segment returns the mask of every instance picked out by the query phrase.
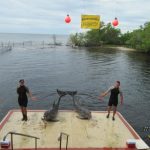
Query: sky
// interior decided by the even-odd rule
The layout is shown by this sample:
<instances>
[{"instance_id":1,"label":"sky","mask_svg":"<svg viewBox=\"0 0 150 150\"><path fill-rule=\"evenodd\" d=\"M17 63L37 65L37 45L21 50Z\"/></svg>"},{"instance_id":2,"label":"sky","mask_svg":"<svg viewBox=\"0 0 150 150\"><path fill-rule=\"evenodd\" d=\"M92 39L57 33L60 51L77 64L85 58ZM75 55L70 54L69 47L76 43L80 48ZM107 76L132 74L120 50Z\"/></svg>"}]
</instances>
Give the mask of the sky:
<instances>
[{"instance_id":1,"label":"sky","mask_svg":"<svg viewBox=\"0 0 150 150\"><path fill-rule=\"evenodd\" d=\"M79 32L85 32L86 30L81 29L80 25L81 15L84 14L100 15L101 20L107 23L112 22L116 16L119 21L119 26L116 28L120 28L123 33L139 28L140 25L144 25L144 23L150 21L150 0L0 0L0 33L22 33L45 34L69 34ZM70 24L66 24L64 20L67 14L69 14L72 20Z\"/></svg>"}]
</instances>

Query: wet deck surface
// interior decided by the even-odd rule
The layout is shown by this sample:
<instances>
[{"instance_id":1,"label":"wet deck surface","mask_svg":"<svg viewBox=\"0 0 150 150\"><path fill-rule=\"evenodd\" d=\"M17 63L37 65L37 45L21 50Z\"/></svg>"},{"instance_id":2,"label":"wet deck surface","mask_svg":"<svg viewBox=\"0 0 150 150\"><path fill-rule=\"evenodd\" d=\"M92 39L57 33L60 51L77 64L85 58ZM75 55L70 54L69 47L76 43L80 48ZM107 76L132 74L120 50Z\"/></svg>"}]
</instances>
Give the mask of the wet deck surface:
<instances>
[{"instance_id":1,"label":"wet deck surface","mask_svg":"<svg viewBox=\"0 0 150 150\"><path fill-rule=\"evenodd\" d=\"M138 139L140 138L132 128L128 124L119 113L117 113L115 121L112 121L112 114L108 120L106 117L106 112L92 112L92 120L82 120L77 118L77 113L70 111L60 111L58 115L58 122L52 122L44 123L41 119L43 115L43 111L29 111L28 116L29 120L26 122L21 121L22 117L20 111L11 111L7 116L1 123L0 128L0 140L10 131L26 134L41 138L38 141L38 148L59 148L59 143L58 138L61 132L69 134L69 139L68 148L80 148L78 149L87 148L123 148L127 148L126 143L127 139ZM34 148L35 140L28 138L15 135L14 138L14 148ZM62 143L62 147L65 147L66 138L63 138ZM10 136L7 137L10 139Z\"/></svg>"}]
</instances>

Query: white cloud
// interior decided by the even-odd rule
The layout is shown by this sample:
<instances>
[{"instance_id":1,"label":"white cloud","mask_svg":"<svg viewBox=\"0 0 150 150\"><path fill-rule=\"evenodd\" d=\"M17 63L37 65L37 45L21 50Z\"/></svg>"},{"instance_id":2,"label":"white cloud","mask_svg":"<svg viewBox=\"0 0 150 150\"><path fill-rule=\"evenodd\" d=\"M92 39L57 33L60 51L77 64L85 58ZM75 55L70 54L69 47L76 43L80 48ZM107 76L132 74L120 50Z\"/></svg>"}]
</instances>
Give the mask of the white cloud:
<instances>
[{"instance_id":1,"label":"white cloud","mask_svg":"<svg viewBox=\"0 0 150 150\"><path fill-rule=\"evenodd\" d=\"M80 14L96 14L101 15L102 20L107 23L112 21L117 16L120 22L119 28L124 32L128 30L132 30L142 25L147 21L150 21L150 14L149 16L150 8L150 0L112 0L114 1L108 0L79 0L77 1L71 0L17 0L0 0L0 32L10 32L43 33L57 33L64 34L74 32L83 31L85 30L80 29ZM65 24L64 19L67 14L70 14L72 21L70 24Z\"/></svg>"}]
</instances>

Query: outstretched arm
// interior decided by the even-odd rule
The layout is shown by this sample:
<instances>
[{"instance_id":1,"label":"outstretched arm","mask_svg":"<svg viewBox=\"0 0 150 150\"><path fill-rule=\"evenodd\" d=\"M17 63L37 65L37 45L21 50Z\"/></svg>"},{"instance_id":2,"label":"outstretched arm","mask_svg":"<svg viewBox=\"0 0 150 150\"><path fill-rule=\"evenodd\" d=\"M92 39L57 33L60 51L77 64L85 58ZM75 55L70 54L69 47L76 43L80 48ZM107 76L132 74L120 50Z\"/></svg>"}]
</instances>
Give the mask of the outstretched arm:
<instances>
[{"instance_id":1,"label":"outstretched arm","mask_svg":"<svg viewBox=\"0 0 150 150\"><path fill-rule=\"evenodd\" d=\"M32 100L36 100L38 98L34 97L33 97L31 90L30 92L29 90L26 86L26 90L28 95L31 99Z\"/></svg>"},{"instance_id":2,"label":"outstretched arm","mask_svg":"<svg viewBox=\"0 0 150 150\"><path fill-rule=\"evenodd\" d=\"M107 96L109 92L107 91L105 92L100 94L101 99L102 98L106 96L106 94Z\"/></svg>"},{"instance_id":3,"label":"outstretched arm","mask_svg":"<svg viewBox=\"0 0 150 150\"><path fill-rule=\"evenodd\" d=\"M37 98L32 95L31 91L29 91L28 94L32 101L33 100L37 100Z\"/></svg>"},{"instance_id":4,"label":"outstretched arm","mask_svg":"<svg viewBox=\"0 0 150 150\"><path fill-rule=\"evenodd\" d=\"M102 100L104 96L105 98L106 94L107 96L108 94L114 87L113 86L111 87L106 91L105 92L100 94L99 99Z\"/></svg>"},{"instance_id":5,"label":"outstretched arm","mask_svg":"<svg viewBox=\"0 0 150 150\"><path fill-rule=\"evenodd\" d=\"M120 99L122 105L124 100L122 91L120 91Z\"/></svg>"}]
</instances>

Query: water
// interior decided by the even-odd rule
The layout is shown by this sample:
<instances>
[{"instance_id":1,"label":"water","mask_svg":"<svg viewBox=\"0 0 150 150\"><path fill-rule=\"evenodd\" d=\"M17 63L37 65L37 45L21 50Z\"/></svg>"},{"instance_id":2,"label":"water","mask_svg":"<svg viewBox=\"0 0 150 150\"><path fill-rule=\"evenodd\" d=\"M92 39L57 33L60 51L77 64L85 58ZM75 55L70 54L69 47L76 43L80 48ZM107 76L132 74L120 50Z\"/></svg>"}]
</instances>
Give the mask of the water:
<instances>
[{"instance_id":1,"label":"water","mask_svg":"<svg viewBox=\"0 0 150 150\"><path fill-rule=\"evenodd\" d=\"M42 34L21 34L17 33L19 34L9 33L0 33L0 43L3 42L3 43L16 42L14 43L31 41L34 42L41 42L43 41L48 42L52 42L53 40L53 36L54 36L56 35ZM63 38L68 36L61 35L57 35L56 39L59 41L63 42L64 43L66 42L67 38Z\"/></svg>"},{"instance_id":2,"label":"water","mask_svg":"<svg viewBox=\"0 0 150 150\"><path fill-rule=\"evenodd\" d=\"M57 41L63 41L63 46L47 47L43 48L32 46L27 46L13 47L13 49L4 53L0 53L0 119L2 119L10 109L18 109L16 89L19 79L24 78L29 88L35 96L40 99L37 101L29 101L28 109L48 109L49 104L57 97L55 96L47 96L51 93L55 92L58 87L58 89L73 90L77 90L81 93L86 93L94 97L86 97L82 96L81 102L87 107L92 110L106 110L109 97L105 97L101 103L97 98L101 92L105 91L110 86L117 80L121 80L121 85L124 95L124 106L119 105L118 109L133 127L149 145L149 141L146 137L150 132L144 132L142 127L150 126L150 117L149 113L150 101L150 56L145 54L107 49L87 49L83 48L79 49L73 49L64 45L67 40L67 36L56 36L56 39L61 39ZM0 34L0 41L9 41L13 42L14 38L16 42L21 42L26 40L39 42L49 40L51 36L47 35L27 35L7 34L3 40L4 35ZM73 107L72 103L68 97L62 100L61 105L61 109L72 109ZM13 37L11 40L10 37Z\"/></svg>"}]
</instances>

